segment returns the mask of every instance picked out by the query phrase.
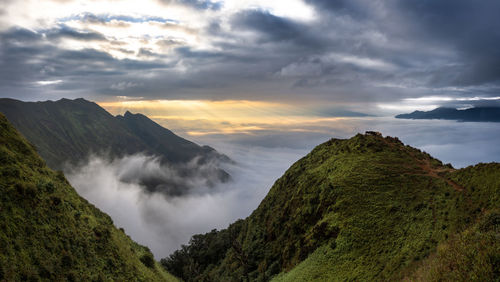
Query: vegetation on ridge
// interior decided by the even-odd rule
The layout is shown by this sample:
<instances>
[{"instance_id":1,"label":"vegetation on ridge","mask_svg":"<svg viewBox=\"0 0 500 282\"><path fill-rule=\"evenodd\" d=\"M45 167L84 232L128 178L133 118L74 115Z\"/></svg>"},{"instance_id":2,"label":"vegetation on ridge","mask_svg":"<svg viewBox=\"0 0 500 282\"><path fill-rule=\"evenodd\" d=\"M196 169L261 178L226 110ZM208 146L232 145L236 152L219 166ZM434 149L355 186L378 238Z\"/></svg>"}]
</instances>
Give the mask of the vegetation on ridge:
<instances>
[{"instance_id":1,"label":"vegetation on ridge","mask_svg":"<svg viewBox=\"0 0 500 282\"><path fill-rule=\"evenodd\" d=\"M216 152L213 148L206 146L200 146L176 135L171 131L159 125L145 116L128 112L123 116L115 117L95 103L83 99L36 102L24 102L12 99L2 98L0 102L0 111L5 115L18 131L22 133L28 141L36 146L40 154L51 168L62 169L61 165L67 162L75 164L86 158L91 153L107 153L112 157L119 157L127 154L142 153L152 154L161 158L163 162L174 163L183 163L191 161L194 157L201 157L200 162L216 159L224 161L230 161L227 157Z\"/></svg>"},{"instance_id":2,"label":"vegetation on ridge","mask_svg":"<svg viewBox=\"0 0 500 282\"><path fill-rule=\"evenodd\" d=\"M34 149L8 122L4 116L0 113L0 281L168 281L177 280L165 271L154 259L149 249L134 242L125 234L123 229L117 229L109 216L100 211L77 194L67 181L61 172L55 172L47 167L44 162L36 153Z\"/></svg>"},{"instance_id":3,"label":"vegetation on ridge","mask_svg":"<svg viewBox=\"0 0 500 282\"><path fill-rule=\"evenodd\" d=\"M436 250L437 246L453 240L471 228L478 218L487 211L494 214L498 208L498 198L500 186L500 168L498 164L481 165L461 170L456 170L423 152L403 144L397 138L383 137L375 133L359 134L348 140L333 139L317 147L313 151L293 165L273 186L258 208L247 218L232 225L228 229L194 236L192 242L162 261L163 265L174 274L188 281L264 281L272 279L282 281L399 280L411 277ZM482 277L493 277L500 269L498 253L493 245L485 245L495 255L483 260L485 273ZM498 222L492 220L493 235L498 237ZM219 254L215 257L208 256L207 252ZM486 244L494 242L485 240Z\"/></svg>"},{"instance_id":4,"label":"vegetation on ridge","mask_svg":"<svg viewBox=\"0 0 500 282\"><path fill-rule=\"evenodd\" d=\"M149 192L160 192L170 195L177 195L182 194L193 188L186 179L196 178L202 180L209 187L221 182L226 182L230 180L230 175L220 167L222 163L231 161L227 156L220 154L209 146L200 146L192 142L180 137L141 114L134 114L127 112L122 116L113 116L95 103L83 99L36 102L24 102L12 99L2 98L0 102L0 110L26 139L35 146L41 157L47 162L48 166L54 169L68 169L75 165L83 165L91 154L111 160L135 154L143 154L156 157L164 170L173 171L180 178L141 174L135 175L133 179L123 180L138 183Z\"/></svg>"}]
</instances>

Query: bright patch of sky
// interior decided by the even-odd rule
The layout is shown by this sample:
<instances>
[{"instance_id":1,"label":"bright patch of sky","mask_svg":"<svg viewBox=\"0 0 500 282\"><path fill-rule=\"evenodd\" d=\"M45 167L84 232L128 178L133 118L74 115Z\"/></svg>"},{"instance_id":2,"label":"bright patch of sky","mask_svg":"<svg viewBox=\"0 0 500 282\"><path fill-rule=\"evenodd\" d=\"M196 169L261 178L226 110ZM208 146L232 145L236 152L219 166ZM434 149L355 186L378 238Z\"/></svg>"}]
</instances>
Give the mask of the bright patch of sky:
<instances>
[{"instance_id":1,"label":"bright patch of sky","mask_svg":"<svg viewBox=\"0 0 500 282\"><path fill-rule=\"evenodd\" d=\"M314 17L314 10L300 0L278 1L246 0L211 3L213 2L193 1L138 1L125 0L119 1L58 1L52 0L44 1L24 0L22 10L16 1L8 1L4 10L6 15L0 25L0 30L10 28L14 26L25 28L44 34L63 29L68 29L80 33L96 33L104 36L103 40L83 40L77 37L62 37L61 40L49 42L65 49L75 50L92 49L105 52L118 59L151 60L160 60L169 61L168 57L174 47L185 46L198 50L211 50L215 48L212 44L212 37L205 34L204 29L215 19L223 20L221 26L230 32L230 27L226 22L232 17L243 10L252 9L268 12L277 16L303 21L311 21Z\"/></svg>"},{"instance_id":2,"label":"bright patch of sky","mask_svg":"<svg viewBox=\"0 0 500 282\"><path fill-rule=\"evenodd\" d=\"M479 1L457 0L435 5L434 1L292 0L152 0L146 1L124 0L27 0L23 1L3 0L0 9L0 90L0 96L29 100L82 97L98 101L119 100L115 97L141 97L145 100L222 100L315 101L319 103L348 105L347 110L366 108L360 112L382 111L386 114L417 109L429 109L435 106L466 107L484 105L498 106L500 101L493 99L465 100L469 97L497 97L500 90L500 58L498 54L500 17L494 11L500 10L500 2L491 0ZM38 81L61 81L43 84ZM434 96L443 98L427 100Z\"/></svg>"}]
</instances>

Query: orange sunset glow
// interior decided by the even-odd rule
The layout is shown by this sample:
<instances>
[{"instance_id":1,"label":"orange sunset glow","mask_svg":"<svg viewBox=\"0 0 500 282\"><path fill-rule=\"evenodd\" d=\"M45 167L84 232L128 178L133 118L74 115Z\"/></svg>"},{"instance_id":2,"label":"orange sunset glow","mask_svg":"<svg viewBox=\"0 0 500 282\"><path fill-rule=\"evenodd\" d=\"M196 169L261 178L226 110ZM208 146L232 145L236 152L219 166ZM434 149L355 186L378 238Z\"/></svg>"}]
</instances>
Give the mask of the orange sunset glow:
<instances>
[{"instance_id":1,"label":"orange sunset glow","mask_svg":"<svg viewBox=\"0 0 500 282\"><path fill-rule=\"evenodd\" d=\"M98 104L114 115L121 115L127 111L144 114L161 124L178 132L193 136L211 134L232 134L236 133L247 134L252 134L257 131L266 130L284 130L298 132L305 131L309 132L322 130L311 128L315 125L323 125L327 123L339 123L348 118L342 117L322 117L313 112L307 107L301 107L297 105L265 101L231 100L216 101L204 100L151 100L147 101L133 101L103 102Z\"/></svg>"}]
</instances>

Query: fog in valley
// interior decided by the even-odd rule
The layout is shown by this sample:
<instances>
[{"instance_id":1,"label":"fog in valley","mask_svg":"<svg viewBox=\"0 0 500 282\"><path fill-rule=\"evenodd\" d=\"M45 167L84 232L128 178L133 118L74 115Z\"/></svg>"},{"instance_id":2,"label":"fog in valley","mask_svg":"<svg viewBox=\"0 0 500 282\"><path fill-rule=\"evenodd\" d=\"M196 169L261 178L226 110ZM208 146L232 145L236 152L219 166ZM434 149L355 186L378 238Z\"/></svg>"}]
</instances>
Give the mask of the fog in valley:
<instances>
[{"instance_id":1,"label":"fog in valley","mask_svg":"<svg viewBox=\"0 0 500 282\"><path fill-rule=\"evenodd\" d=\"M205 174L201 173L188 178L180 176L176 167L161 165L154 156L134 155L111 161L104 157L94 156L89 158L88 162L76 167L68 168L66 174L69 181L83 197L111 216L116 226L124 228L126 233L138 242L149 247L158 259L165 257L189 241L192 235L226 227L237 219L247 217L258 205L276 180L296 161L307 154L312 148L331 138L348 138L359 132L374 130L382 132L384 136L397 136L405 143L423 150L435 157L458 168L482 162L498 161L500 157L500 148L497 143L500 138L500 123L467 123L451 121L430 120L399 120L392 118L351 118L337 123L316 125L293 131L274 130L271 128L249 134L207 135L199 136L184 136L201 144L207 144L234 160L235 164L225 164L223 168L231 175L232 180L226 183L209 185ZM186 191L181 193L171 193L151 192L144 184L143 178L151 178L182 187L188 187ZM201 170L211 171L211 163Z\"/></svg>"},{"instance_id":2,"label":"fog in valley","mask_svg":"<svg viewBox=\"0 0 500 282\"><path fill-rule=\"evenodd\" d=\"M239 218L245 218L255 209L275 180L282 175L289 165L305 154L306 150L290 149L275 150L268 148L251 148L228 145L225 151L237 164L227 164L224 168L232 177L231 181L211 187L207 185L205 179L200 175L187 180L186 186L193 187L193 183L199 186L192 188L186 193L171 195L159 192L150 192L138 179L145 175L169 181L166 176L173 178L177 184L184 178L179 176L174 168L160 165L154 158L142 155L135 155L112 161L96 156L91 157L86 164L72 168L66 174L69 181L83 197L111 216L116 226L124 228L126 233L138 242L149 247L158 259L166 256L187 242L192 235L207 232L215 228L220 229ZM136 175L137 181L132 181L130 175Z\"/></svg>"}]
</instances>

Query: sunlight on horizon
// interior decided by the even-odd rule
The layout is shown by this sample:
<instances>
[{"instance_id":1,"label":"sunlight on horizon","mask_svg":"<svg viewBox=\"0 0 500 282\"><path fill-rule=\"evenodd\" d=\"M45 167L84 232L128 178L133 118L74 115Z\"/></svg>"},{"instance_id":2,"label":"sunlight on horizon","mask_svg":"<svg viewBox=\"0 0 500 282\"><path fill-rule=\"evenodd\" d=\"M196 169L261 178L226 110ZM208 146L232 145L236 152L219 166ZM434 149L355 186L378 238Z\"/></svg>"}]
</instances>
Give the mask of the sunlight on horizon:
<instances>
[{"instance_id":1,"label":"sunlight on horizon","mask_svg":"<svg viewBox=\"0 0 500 282\"><path fill-rule=\"evenodd\" d=\"M136 101L102 102L98 104L114 115L123 115L126 111L143 114L177 133L193 136L220 134L253 134L258 131L273 130L284 130L296 132L321 132L322 130L315 127L325 123L336 123L346 119L346 117L334 116L323 116L311 110L311 106L305 105L300 106L291 104L264 101L232 100L213 101L207 100L142 100Z\"/></svg>"}]
</instances>

